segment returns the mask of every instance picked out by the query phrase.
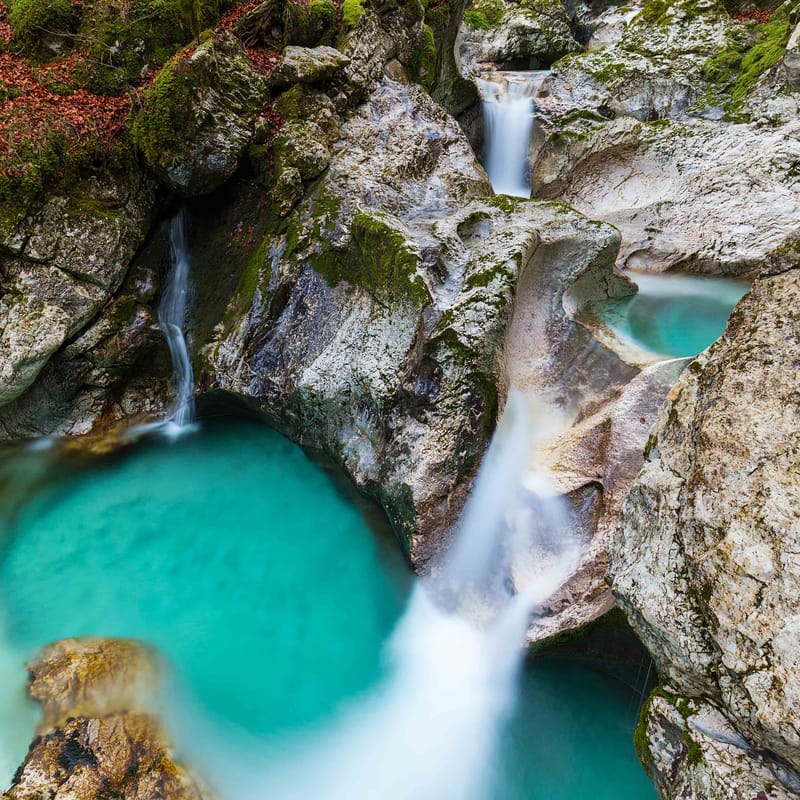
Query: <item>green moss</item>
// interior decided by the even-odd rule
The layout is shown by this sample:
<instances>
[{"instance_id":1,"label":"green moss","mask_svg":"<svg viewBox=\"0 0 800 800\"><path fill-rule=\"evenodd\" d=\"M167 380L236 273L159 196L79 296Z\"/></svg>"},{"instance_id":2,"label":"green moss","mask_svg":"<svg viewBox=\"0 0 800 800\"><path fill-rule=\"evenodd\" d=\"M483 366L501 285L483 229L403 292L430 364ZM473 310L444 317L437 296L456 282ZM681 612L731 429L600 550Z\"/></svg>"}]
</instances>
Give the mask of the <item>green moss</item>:
<instances>
[{"instance_id":1,"label":"green moss","mask_svg":"<svg viewBox=\"0 0 800 800\"><path fill-rule=\"evenodd\" d=\"M332 0L311 0L307 2L300 0L291 0L285 4L283 15L284 31L284 44L308 46L314 46L322 44L332 44L335 40L337 24L337 15L336 8Z\"/></svg>"},{"instance_id":2,"label":"green moss","mask_svg":"<svg viewBox=\"0 0 800 800\"><path fill-rule=\"evenodd\" d=\"M426 90L430 91L435 76L436 60L436 46L433 29L427 23L423 29L423 33L413 59L412 72L414 79L423 86Z\"/></svg>"},{"instance_id":3,"label":"green moss","mask_svg":"<svg viewBox=\"0 0 800 800\"><path fill-rule=\"evenodd\" d=\"M356 27L360 20L364 12L363 0L343 0L341 12L344 25L346 29L351 29Z\"/></svg>"},{"instance_id":4,"label":"green moss","mask_svg":"<svg viewBox=\"0 0 800 800\"><path fill-rule=\"evenodd\" d=\"M150 164L161 163L163 155L185 135L184 127L191 113L191 101L196 87L181 55L178 55L162 69L152 86L145 92L140 110L136 115L130 130L134 143Z\"/></svg>"},{"instance_id":5,"label":"green moss","mask_svg":"<svg viewBox=\"0 0 800 800\"><path fill-rule=\"evenodd\" d=\"M69 33L73 31L78 21L78 14L68 0L13 0L8 15L8 21L13 31L16 40L28 51L37 52L40 48L42 37L57 33Z\"/></svg>"},{"instance_id":6,"label":"green moss","mask_svg":"<svg viewBox=\"0 0 800 800\"><path fill-rule=\"evenodd\" d=\"M505 15L505 7L502 0L474 0L466 10L464 16L464 21L467 26L473 30L480 29L492 29L497 27L503 19Z\"/></svg>"},{"instance_id":7,"label":"green moss","mask_svg":"<svg viewBox=\"0 0 800 800\"><path fill-rule=\"evenodd\" d=\"M419 272L420 256L397 227L392 217L379 212L358 212L351 222L351 244L346 252L334 251L326 245L331 229L336 225L342 201L332 196L327 202L324 198L318 198L314 214L315 223L309 240L306 236L300 241L298 230L290 231L288 237L289 252L298 251L312 240L317 244L310 258L313 267L332 285L345 281L364 289L383 304L392 305L405 298L420 307L431 303L430 294Z\"/></svg>"},{"instance_id":8,"label":"green moss","mask_svg":"<svg viewBox=\"0 0 800 800\"><path fill-rule=\"evenodd\" d=\"M753 27L749 34L742 33L734 38L725 49L706 61L703 67L704 77L711 82L713 92L719 95L727 95L729 99L726 104L729 111L734 112L739 108L755 87L761 77L779 63L783 57L791 30L788 11L778 11L767 23Z\"/></svg>"}]
</instances>

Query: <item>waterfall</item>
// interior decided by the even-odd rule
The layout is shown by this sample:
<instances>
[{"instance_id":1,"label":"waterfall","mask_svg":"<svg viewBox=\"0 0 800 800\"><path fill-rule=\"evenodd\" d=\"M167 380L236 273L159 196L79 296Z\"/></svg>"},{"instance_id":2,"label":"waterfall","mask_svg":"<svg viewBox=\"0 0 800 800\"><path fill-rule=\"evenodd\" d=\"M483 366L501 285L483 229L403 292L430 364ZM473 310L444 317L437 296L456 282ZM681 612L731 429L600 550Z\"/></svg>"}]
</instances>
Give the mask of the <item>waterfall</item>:
<instances>
[{"instance_id":1,"label":"waterfall","mask_svg":"<svg viewBox=\"0 0 800 800\"><path fill-rule=\"evenodd\" d=\"M484 117L485 151L485 166L493 187L497 193L527 198L532 194L529 178L528 157L535 115L534 95L549 72L545 71L527 72L501 72L487 73L478 80Z\"/></svg>"},{"instance_id":2,"label":"waterfall","mask_svg":"<svg viewBox=\"0 0 800 800\"><path fill-rule=\"evenodd\" d=\"M548 486L547 474L529 467L538 441L543 438L550 415L535 408L525 395L512 390L452 544L416 586L407 609L388 645L390 672L384 683L346 712L325 731L257 758L253 753L231 755L223 775L212 776L220 786L234 787L230 800L250 800L254 797L287 800L321 797L332 800L491 800L493 767L503 726L514 706L519 671L525 654L523 643L532 612L564 582L577 564L580 546L568 523L561 501ZM199 756L207 763L220 756L220 742L205 743Z\"/></svg>"},{"instance_id":3,"label":"waterfall","mask_svg":"<svg viewBox=\"0 0 800 800\"><path fill-rule=\"evenodd\" d=\"M189 269L190 265L188 227L188 216L185 210L181 210L170 222L169 230L171 263L159 309L159 322L168 344L175 373L177 390L176 398L171 411L170 419L178 429L182 429L192 422L194 410L194 382L192 365L184 331L186 323L189 294Z\"/></svg>"}]
</instances>

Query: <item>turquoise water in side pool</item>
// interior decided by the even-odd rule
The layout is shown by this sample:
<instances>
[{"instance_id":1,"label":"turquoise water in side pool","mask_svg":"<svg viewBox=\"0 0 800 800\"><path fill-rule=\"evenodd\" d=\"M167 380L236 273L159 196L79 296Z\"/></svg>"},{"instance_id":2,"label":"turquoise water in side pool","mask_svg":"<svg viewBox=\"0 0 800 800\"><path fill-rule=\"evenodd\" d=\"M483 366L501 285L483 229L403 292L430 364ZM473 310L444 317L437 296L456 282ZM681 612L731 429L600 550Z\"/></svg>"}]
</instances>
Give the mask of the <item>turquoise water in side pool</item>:
<instances>
[{"instance_id":1,"label":"turquoise water in side pool","mask_svg":"<svg viewBox=\"0 0 800 800\"><path fill-rule=\"evenodd\" d=\"M615 331L644 349L664 356L684 357L697 355L722 335L732 310L749 288L749 284L743 281L687 275L624 273L638 285L639 292L633 297L598 304L593 310Z\"/></svg>"},{"instance_id":2,"label":"turquoise water in side pool","mask_svg":"<svg viewBox=\"0 0 800 800\"><path fill-rule=\"evenodd\" d=\"M277 433L252 423L227 423L209 426L176 442L147 443L92 469L77 471L37 491L8 525L0 555L0 601L6 622L1 657L25 659L50 640L81 635L133 637L155 644L171 666L180 693L209 725L254 741L275 742L278 737L323 729L339 710L379 683L383 672L382 647L402 613L411 582L395 542L370 528L362 511L334 480ZM631 742L638 701L618 683L576 665L537 664L526 669L518 709L506 730L491 800L651 799L655 796L637 761ZM6 681L0 689L0 727L7 733L21 688ZM32 732L19 730L22 755Z\"/></svg>"}]
</instances>

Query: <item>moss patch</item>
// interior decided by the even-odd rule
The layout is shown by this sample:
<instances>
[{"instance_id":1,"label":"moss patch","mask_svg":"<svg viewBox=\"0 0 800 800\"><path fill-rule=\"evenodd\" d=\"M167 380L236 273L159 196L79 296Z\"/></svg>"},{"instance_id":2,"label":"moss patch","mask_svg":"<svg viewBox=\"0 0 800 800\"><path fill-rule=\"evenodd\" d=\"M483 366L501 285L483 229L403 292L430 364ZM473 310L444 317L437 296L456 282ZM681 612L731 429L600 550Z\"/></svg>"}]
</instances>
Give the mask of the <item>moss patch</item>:
<instances>
[{"instance_id":1,"label":"moss patch","mask_svg":"<svg viewBox=\"0 0 800 800\"><path fill-rule=\"evenodd\" d=\"M475 0L464 13L464 21L467 26L473 30L482 29L492 29L497 27L502 21L505 15L505 7L502 0Z\"/></svg>"},{"instance_id":2,"label":"moss patch","mask_svg":"<svg viewBox=\"0 0 800 800\"><path fill-rule=\"evenodd\" d=\"M15 38L29 52L38 52L44 37L51 37L55 34L68 34L74 30L78 22L78 13L68 0L14 0L9 11L8 20Z\"/></svg>"},{"instance_id":3,"label":"moss patch","mask_svg":"<svg viewBox=\"0 0 800 800\"><path fill-rule=\"evenodd\" d=\"M351 29L357 26L364 12L363 0L344 0L341 10L342 20L346 29Z\"/></svg>"},{"instance_id":4,"label":"moss patch","mask_svg":"<svg viewBox=\"0 0 800 800\"><path fill-rule=\"evenodd\" d=\"M738 110L757 84L760 78L779 63L783 57L792 28L787 10L780 10L768 22L745 29L735 36L726 48L707 60L703 67L703 75L711 84L711 94L720 97L727 97L726 109L733 114Z\"/></svg>"}]
</instances>

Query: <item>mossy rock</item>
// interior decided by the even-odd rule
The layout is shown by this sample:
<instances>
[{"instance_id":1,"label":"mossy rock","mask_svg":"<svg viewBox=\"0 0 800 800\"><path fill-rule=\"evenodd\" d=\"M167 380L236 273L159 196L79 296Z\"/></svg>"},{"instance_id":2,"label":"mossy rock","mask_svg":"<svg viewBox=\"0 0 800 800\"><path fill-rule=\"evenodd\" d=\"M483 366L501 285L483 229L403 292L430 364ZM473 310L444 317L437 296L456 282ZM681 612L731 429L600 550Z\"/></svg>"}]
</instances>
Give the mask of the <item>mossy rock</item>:
<instances>
[{"instance_id":1,"label":"mossy rock","mask_svg":"<svg viewBox=\"0 0 800 800\"><path fill-rule=\"evenodd\" d=\"M346 30L352 29L356 27L364 13L364 5L363 0L345 0L342 4L342 20Z\"/></svg>"},{"instance_id":2,"label":"mossy rock","mask_svg":"<svg viewBox=\"0 0 800 800\"><path fill-rule=\"evenodd\" d=\"M423 29L422 35L413 60L412 71L414 79L430 92L435 76L437 52L433 29L427 23Z\"/></svg>"},{"instance_id":3,"label":"mossy rock","mask_svg":"<svg viewBox=\"0 0 800 800\"><path fill-rule=\"evenodd\" d=\"M21 44L27 53L42 56L57 54L61 46L70 42L79 22L79 14L68 0L13 0L10 6L8 21L14 34L15 40Z\"/></svg>"},{"instance_id":4,"label":"mossy rock","mask_svg":"<svg viewBox=\"0 0 800 800\"><path fill-rule=\"evenodd\" d=\"M734 116L764 75L780 63L786 51L786 46L793 27L787 7L783 6L768 22L743 29L731 39L727 47L707 60L703 67L703 74L710 84L708 99L713 102L718 98L723 100L728 111Z\"/></svg>"},{"instance_id":5,"label":"mossy rock","mask_svg":"<svg viewBox=\"0 0 800 800\"><path fill-rule=\"evenodd\" d=\"M464 21L467 26L474 30L483 29L487 30L497 28L505 17L506 8L502 0L474 0L466 10L464 16Z\"/></svg>"},{"instance_id":6,"label":"mossy rock","mask_svg":"<svg viewBox=\"0 0 800 800\"><path fill-rule=\"evenodd\" d=\"M313 266L332 284L346 281L365 290L383 304L390 306L404 300L422 308L431 303L430 293L419 271L422 259L402 229L402 223L391 215L381 212L358 212L351 222L351 242L347 253L317 260Z\"/></svg>"},{"instance_id":7,"label":"mossy rock","mask_svg":"<svg viewBox=\"0 0 800 800\"><path fill-rule=\"evenodd\" d=\"M331 156L322 129L314 122L297 122L287 122L275 138L274 149L276 168L279 173L286 169L295 168L306 182L318 177L328 166Z\"/></svg>"}]
</instances>

